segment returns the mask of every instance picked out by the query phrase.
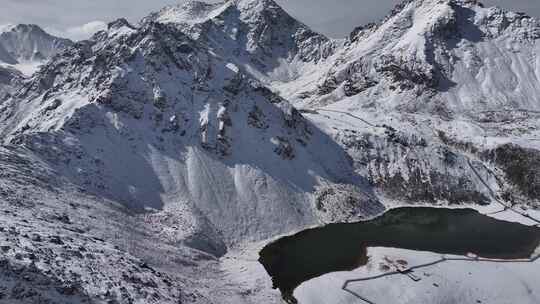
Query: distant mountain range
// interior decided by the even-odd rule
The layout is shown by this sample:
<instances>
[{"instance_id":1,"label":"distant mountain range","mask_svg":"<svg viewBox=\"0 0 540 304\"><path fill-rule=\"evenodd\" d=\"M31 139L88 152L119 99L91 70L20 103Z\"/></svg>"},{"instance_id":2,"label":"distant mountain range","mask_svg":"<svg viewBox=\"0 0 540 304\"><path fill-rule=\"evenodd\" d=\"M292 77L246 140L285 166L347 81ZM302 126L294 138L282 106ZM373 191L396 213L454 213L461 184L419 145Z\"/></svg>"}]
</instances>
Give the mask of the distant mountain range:
<instances>
[{"instance_id":1,"label":"distant mountain range","mask_svg":"<svg viewBox=\"0 0 540 304\"><path fill-rule=\"evenodd\" d=\"M74 43L68 39L59 38L48 34L37 25L30 25L21 24L14 26L5 26L0 29L0 62L14 66L27 75L31 74L35 71L35 67L49 59L67 47L71 46Z\"/></svg>"}]
</instances>

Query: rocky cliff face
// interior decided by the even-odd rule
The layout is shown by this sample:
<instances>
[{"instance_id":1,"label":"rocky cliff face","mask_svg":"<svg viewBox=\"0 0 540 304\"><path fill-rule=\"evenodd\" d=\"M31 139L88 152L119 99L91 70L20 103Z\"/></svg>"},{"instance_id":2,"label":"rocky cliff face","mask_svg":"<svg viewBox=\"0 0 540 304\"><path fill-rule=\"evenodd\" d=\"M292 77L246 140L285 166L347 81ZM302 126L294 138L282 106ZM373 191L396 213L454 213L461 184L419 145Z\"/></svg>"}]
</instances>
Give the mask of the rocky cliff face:
<instances>
[{"instance_id":1,"label":"rocky cliff face","mask_svg":"<svg viewBox=\"0 0 540 304\"><path fill-rule=\"evenodd\" d=\"M15 87L17 83L22 80L23 76L20 72L12 68L8 67L0 67L0 99L7 99L12 92L13 87Z\"/></svg>"}]
</instances>

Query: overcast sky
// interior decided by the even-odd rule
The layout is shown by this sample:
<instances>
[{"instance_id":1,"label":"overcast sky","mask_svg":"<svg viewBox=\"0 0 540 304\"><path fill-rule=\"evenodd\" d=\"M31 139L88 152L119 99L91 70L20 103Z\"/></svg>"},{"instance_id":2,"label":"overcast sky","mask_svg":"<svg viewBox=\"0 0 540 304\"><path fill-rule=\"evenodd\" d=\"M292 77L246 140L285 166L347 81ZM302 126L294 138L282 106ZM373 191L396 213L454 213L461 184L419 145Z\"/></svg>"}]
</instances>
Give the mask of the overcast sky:
<instances>
[{"instance_id":1,"label":"overcast sky","mask_svg":"<svg viewBox=\"0 0 540 304\"><path fill-rule=\"evenodd\" d=\"M178 3L183 0L0 0L0 24L13 23L32 23L37 24L56 34L67 36L74 39L84 38L104 26L104 23L118 18L123 17L135 22L152 11L157 10L166 5ZM379 20L390 11L389 10L400 0L275 0L280 4L292 15L296 17L316 30L333 37L342 37L346 35L356 26ZM485 5L496 5L540 17L540 0L484 0Z\"/></svg>"}]
</instances>

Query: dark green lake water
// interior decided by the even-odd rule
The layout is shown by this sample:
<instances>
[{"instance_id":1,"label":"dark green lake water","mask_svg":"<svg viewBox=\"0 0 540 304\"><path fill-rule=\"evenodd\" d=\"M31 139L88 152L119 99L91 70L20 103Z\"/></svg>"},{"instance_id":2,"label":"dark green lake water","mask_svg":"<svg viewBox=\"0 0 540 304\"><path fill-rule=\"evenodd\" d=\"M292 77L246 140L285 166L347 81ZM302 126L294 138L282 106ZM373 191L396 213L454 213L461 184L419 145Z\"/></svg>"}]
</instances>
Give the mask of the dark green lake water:
<instances>
[{"instance_id":1,"label":"dark green lake water","mask_svg":"<svg viewBox=\"0 0 540 304\"><path fill-rule=\"evenodd\" d=\"M301 283L331 272L355 270L368 262L367 247L385 247L434 252L442 254L465 255L472 253L484 258L509 259L517 259L530 258L540 243L540 228L502 221L483 215L472 209L412 208L395 208L374 220L349 224L333 224L318 228L306 230L292 236L287 236L269 244L260 252L260 261L272 279L275 288L280 289L284 299L290 303L295 303L293 292Z\"/></svg>"}]
</instances>

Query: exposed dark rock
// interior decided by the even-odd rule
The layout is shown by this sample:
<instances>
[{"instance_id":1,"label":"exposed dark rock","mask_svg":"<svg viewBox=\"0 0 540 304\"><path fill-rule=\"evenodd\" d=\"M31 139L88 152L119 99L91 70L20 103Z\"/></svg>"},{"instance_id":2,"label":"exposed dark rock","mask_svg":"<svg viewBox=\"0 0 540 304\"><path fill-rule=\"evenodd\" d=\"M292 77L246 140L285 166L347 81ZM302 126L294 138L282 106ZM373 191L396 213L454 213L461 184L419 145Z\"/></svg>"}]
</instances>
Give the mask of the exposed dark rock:
<instances>
[{"instance_id":1,"label":"exposed dark rock","mask_svg":"<svg viewBox=\"0 0 540 304\"><path fill-rule=\"evenodd\" d=\"M280 155L283 159L290 160L291 160L295 158L295 154L293 145L285 138L281 137L278 137L277 140L278 141L277 146L274 151L276 154Z\"/></svg>"},{"instance_id":2,"label":"exposed dark rock","mask_svg":"<svg viewBox=\"0 0 540 304\"><path fill-rule=\"evenodd\" d=\"M540 200L540 151L534 149L524 148L514 144L506 144L496 148L496 149L489 151L486 156L504 170L509 181L514 185L525 195L531 199L536 200Z\"/></svg>"}]
</instances>

